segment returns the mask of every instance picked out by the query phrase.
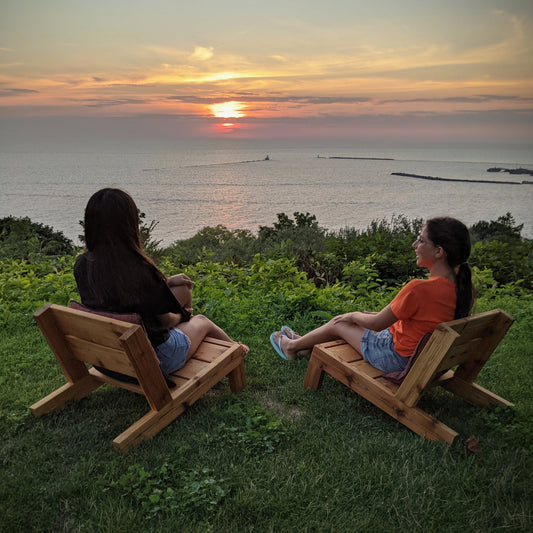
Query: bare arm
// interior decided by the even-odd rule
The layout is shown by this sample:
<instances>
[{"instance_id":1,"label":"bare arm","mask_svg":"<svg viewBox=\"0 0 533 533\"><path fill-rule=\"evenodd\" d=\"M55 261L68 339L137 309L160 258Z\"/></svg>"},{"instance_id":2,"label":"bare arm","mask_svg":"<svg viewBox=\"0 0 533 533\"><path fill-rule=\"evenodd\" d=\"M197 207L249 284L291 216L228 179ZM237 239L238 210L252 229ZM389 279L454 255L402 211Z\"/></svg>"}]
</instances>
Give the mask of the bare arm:
<instances>
[{"instance_id":1,"label":"bare arm","mask_svg":"<svg viewBox=\"0 0 533 533\"><path fill-rule=\"evenodd\" d=\"M376 331L380 331L387 328L397 321L397 318L392 311L389 304L378 313L370 313L356 312L344 314L334 318L333 321L348 321L356 324L364 328Z\"/></svg>"},{"instance_id":2,"label":"bare arm","mask_svg":"<svg viewBox=\"0 0 533 533\"><path fill-rule=\"evenodd\" d=\"M181 313L168 313L156 316L163 326L167 328L173 328L180 324L182 317Z\"/></svg>"}]
</instances>

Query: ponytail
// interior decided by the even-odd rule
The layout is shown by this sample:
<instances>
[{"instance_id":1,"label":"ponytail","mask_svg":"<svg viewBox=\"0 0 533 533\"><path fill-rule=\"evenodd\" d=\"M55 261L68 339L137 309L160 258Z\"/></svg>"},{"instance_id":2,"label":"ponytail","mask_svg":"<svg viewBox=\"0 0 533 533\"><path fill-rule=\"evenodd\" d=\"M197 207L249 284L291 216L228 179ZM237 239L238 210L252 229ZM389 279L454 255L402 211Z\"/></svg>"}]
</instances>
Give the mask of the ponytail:
<instances>
[{"instance_id":1,"label":"ponytail","mask_svg":"<svg viewBox=\"0 0 533 533\"><path fill-rule=\"evenodd\" d=\"M472 285L471 270L467 262L463 262L459 267L456 277L457 296L455 313L454 316L455 319L465 317L469 315L474 301L473 289Z\"/></svg>"},{"instance_id":2,"label":"ponytail","mask_svg":"<svg viewBox=\"0 0 533 533\"><path fill-rule=\"evenodd\" d=\"M449 217L439 217L428 220L426 224L428 235L435 246L441 246L446 253L446 259L448 264L456 273L456 289L457 297L454 318L462 318L468 316L474 303L474 297L472 283L471 272L468 262L471 248L470 237L468 229L463 223L456 219Z\"/></svg>"}]
</instances>

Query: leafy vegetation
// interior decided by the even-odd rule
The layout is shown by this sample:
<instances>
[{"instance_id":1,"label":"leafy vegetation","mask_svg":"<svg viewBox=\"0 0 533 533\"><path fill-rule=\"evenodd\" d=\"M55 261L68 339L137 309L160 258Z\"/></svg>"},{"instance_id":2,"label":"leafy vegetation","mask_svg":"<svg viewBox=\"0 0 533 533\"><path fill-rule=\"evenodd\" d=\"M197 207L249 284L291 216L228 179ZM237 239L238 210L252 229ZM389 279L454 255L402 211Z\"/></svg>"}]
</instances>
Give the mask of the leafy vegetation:
<instances>
[{"instance_id":1,"label":"leafy vegetation","mask_svg":"<svg viewBox=\"0 0 533 533\"><path fill-rule=\"evenodd\" d=\"M77 295L72 269L75 252L60 258L41 255L0 258L0 350L3 359L0 369L0 503L0 530L5 531L306 531L496 531L530 531L533 525L533 497L529 474L533 466L533 391L528 380L533 371L531 328L533 309L531 282L518 267L531 255L531 241L521 237L504 240L501 227L487 223L488 232L476 244L471 262L478 294L475 312L501 307L514 316L516 321L481 373L479 383L515 403L513 409L474 407L441 390L431 390L422 399L423 407L461 434L454 447L426 442L333 379L325 378L321 391L303 390L307 358L288 363L276 356L268 341L269 333L286 323L302 333L337 314L355 309L379 310L409 277L420 274L406 266L414 262L411 245L421 222L401 219L373 223L366 231L345 230L334 235L324 232L308 214L292 219L278 216L278 223L261 231L267 247L261 250L259 236L216 228L202 230L185 256L184 247L161 249L160 266L168 275L183 271L195 280L194 311L205 314L252 348L246 359L247 387L235 397L222 382L164 430L124 455L113 451L110 441L149 408L142 397L104 386L80 402L69 402L62 410L37 419L28 413L29 406L64 383L64 376L30 315L46 301L64 304ZM514 249L503 269L496 242ZM482 450L473 455L464 444L474 434ZM308 247L311 234L315 234L321 250ZM514 221L509 217L500 222L513 233ZM405 266L394 260L395 253L404 256Z\"/></svg>"},{"instance_id":2,"label":"leafy vegetation","mask_svg":"<svg viewBox=\"0 0 533 533\"><path fill-rule=\"evenodd\" d=\"M67 255L72 253L74 249L74 245L70 239L66 238L62 232L55 231L50 227L40 223L33 222L27 217L21 218L9 217L0 218L0 259L7 258L33 260L45 257Z\"/></svg>"}]
</instances>

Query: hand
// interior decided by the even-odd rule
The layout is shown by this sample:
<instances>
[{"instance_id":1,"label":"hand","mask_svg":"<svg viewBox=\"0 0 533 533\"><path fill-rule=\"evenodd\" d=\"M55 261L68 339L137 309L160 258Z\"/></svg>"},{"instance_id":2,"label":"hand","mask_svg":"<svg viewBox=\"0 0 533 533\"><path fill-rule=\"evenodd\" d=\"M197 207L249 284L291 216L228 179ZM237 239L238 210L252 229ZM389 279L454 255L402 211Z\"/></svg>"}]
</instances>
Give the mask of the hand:
<instances>
[{"instance_id":1,"label":"hand","mask_svg":"<svg viewBox=\"0 0 533 533\"><path fill-rule=\"evenodd\" d=\"M336 324L342 322L356 323L354 319L354 313L344 313L346 314L339 315L335 317L332 319L332 323Z\"/></svg>"},{"instance_id":2,"label":"hand","mask_svg":"<svg viewBox=\"0 0 533 533\"><path fill-rule=\"evenodd\" d=\"M174 287L181 286L185 285L192 289L194 285L194 283L188 276L183 273L182 273L175 275L168 278L167 282L169 287Z\"/></svg>"}]
</instances>

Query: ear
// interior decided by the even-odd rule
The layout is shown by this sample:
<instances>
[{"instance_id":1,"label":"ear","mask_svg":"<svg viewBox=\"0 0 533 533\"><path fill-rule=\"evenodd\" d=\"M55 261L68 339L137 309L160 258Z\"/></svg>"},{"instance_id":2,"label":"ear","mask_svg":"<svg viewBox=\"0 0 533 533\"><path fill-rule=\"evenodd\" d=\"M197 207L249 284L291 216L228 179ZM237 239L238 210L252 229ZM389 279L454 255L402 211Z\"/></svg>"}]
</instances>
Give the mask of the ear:
<instances>
[{"instance_id":1,"label":"ear","mask_svg":"<svg viewBox=\"0 0 533 533\"><path fill-rule=\"evenodd\" d=\"M446 253L446 252L442 246L436 246L435 255L436 258L439 259L445 259L447 254Z\"/></svg>"}]
</instances>

